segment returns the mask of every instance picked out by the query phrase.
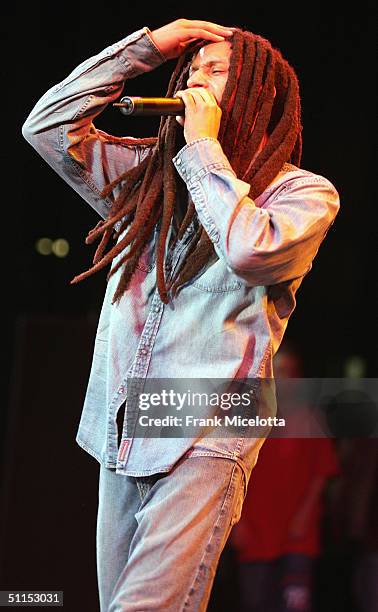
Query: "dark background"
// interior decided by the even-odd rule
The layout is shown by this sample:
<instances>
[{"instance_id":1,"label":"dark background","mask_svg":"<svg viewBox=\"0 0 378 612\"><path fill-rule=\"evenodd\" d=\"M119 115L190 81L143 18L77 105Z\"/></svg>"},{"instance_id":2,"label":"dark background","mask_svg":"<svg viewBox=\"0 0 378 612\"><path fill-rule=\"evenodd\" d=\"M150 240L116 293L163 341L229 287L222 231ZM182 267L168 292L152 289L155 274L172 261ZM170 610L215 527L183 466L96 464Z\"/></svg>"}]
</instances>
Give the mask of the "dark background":
<instances>
[{"instance_id":1,"label":"dark background","mask_svg":"<svg viewBox=\"0 0 378 612\"><path fill-rule=\"evenodd\" d=\"M95 212L59 178L22 138L21 126L39 97L82 61L146 24L151 30L180 17L243 26L270 39L296 69L301 85L304 132L302 167L330 178L340 193L341 210L297 295L297 306L286 335L301 349L307 377L343 377L347 359L358 355L364 363L364 376L376 376L377 302L376 225L373 221L373 203L376 199L376 161L373 151L376 112L374 3L335 4L330 2L302 3L229 3L229 8L195 2L135 4L116 1L89 3L67 1L61 4L37 1L3 8L2 31L2 189L2 364L4 401L1 415L2 483L2 574L0 588L65 590L66 610L97 610L94 542L98 464L74 444L88 374L96 325L105 286L106 271L72 287L68 281L90 265L92 250L83 243L87 232L98 220ZM126 118L109 106L95 125L116 135L155 135L158 123L155 119ZM174 62L169 62L155 71L127 83L123 93L133 95L164 95ZM66 258L37 255L35 243L42 236L67 239L71 248ZM330 610L344 610L335 603Z\"/></svg>"}]
</instances>

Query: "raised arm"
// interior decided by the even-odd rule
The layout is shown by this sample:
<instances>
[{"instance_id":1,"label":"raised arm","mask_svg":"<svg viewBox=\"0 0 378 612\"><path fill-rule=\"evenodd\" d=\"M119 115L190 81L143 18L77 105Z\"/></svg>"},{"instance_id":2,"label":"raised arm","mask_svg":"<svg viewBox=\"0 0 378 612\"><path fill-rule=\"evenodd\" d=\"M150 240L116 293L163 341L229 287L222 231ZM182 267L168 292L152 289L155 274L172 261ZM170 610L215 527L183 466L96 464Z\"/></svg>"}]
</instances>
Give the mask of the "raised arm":
<instances>
[{"instance_id":1,"label":"raised arm","mask_svg":"<svg viewBox=\"0 0 378 612\"><path fill-rule=\"evenodd\" d=\"M114 138L95 127L93 121L106 107L110 103L116 100L121 93L126 79L134 77L161 64L164 58L149 37L147 28L143 28L85 61L77 67L61 82L49 89L37 103L23 125L22 132L26 139L55 171L89 203L102 217L106 218L111 200L104 199L99 195L105 185L139 162L141 152L139 148L128 145L120 138Z\"/></svg>"},{"instance_id":2,"label":"raised arm","mask_svg":"<svg viewBox=\"0 0 378 612\"><path fill-rule=\"evenodd\" d=\"M226 36L226 28L207 22L199 22L182 19L151 32L146 27L130 35L80 64L61 82L49 89L37 103L24 123L22 131L25 138L61 177L72 187L103 217L107 216L111 201L99 195L106 185L128 169L139 163L145 149L135 146L129 138L115 138L96 128L93 123L97 115L120 96L126 80L153 69L168 59L176 57L185 50L186 45L197 38L212 40L223 40L222 30Z\"/></svg>"}]
</instances>

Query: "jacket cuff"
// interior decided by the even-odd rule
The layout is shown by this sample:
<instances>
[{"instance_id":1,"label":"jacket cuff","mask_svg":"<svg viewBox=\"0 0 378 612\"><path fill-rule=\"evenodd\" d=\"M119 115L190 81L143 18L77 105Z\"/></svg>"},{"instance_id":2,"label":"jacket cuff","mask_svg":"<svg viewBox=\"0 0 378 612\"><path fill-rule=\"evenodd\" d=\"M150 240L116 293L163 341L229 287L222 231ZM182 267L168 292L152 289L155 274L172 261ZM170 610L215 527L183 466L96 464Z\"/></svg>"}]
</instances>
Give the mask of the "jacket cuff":
<instances>
[{"instance_id":1,"label":"jacket cuff","mask_svg":"<svg viewBox=\"0 0 378 612\"><path fill-rule=\"evenodd\" d=\"M119 51L117 57L119 62L127 67L128 78L132 78L140 74L154 69L166 61L166 59L161 53L149 35L150 31L148 27L144 27L120 41L111 47L115 52Z\"/></svg>"},{"instance_id":2,"label":"jacket cuff","mask_svg":"<svg viewBox=\"0 0 378 612\"><path fill-rule=\"evenodd\" d=\"M212 169L217 168L222 168L231 171L236 178L236 175L223 151L221 146L218 140L210 137L205 137L193 141L189 144L185 145L172 160L181 178L186 182L189 188L191 183L202 178Z\"/></svg>"}]
</instances>

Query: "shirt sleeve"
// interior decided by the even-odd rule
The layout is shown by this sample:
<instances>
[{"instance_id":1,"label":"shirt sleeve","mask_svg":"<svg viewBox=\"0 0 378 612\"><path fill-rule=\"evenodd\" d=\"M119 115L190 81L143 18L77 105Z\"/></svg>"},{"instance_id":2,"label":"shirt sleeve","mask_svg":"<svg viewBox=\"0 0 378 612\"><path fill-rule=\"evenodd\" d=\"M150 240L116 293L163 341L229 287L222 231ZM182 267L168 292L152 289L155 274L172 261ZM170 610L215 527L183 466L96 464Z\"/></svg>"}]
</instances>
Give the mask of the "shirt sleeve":
<instances>
[{"instance_id":1,"label":"shirt sleeve","mask_svg":"<svg viewBox=\"0 0 378 612\"><path fill-rule=\"evenodd\" d=\"M185 146L173 160L177 170L187 185L201 222L213 243L218 256L225 259L228 267L249 285L272 285L303 276L311 269L312 262L339 209L339 196L333 185L324 177L304 171L298 178L298 173L287 173L263 206L259 206L249 197L250 185L237 178L217 139L201 138Z\"/></svg>"},{"instance_id":2,"label":"shirt sleeve","mask_svg":"<svg viewBox=\"0 0 378 612\"><path fill-rule=\"evenodd\" d=\"M100 194L104 187L128 169L138 164L147 148L134 145L131 138L117 138L97 129L93 123L94 118L105 109L108 104L114 102L122 92L125 80L151 70L163 63L165 59L153 42L149 34L150 30L146 27L130 35L80 64L61 82L49 89L36 104L22 127L23 136L56 172L103 217L107 216L112 197L102 198Z\"/></svg>"}]
</instances>

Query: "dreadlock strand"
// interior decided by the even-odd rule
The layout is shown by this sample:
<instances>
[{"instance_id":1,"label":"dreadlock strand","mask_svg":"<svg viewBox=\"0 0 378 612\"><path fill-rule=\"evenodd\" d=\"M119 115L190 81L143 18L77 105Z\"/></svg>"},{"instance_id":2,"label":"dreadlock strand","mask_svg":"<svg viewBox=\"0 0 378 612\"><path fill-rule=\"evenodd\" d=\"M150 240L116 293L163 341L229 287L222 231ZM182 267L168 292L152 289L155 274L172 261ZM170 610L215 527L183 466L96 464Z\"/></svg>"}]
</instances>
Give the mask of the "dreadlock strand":
<instances>
[{"instance_id":1,"label":"dreadlock strand","mask_svg":"<svg viewBox=\"0 0 378 612\"><path fill-rule=\"evenodd\" d=\"M256 175L281 144L286 137L289 141L294 137L293 147L297 136L296 113L297 105L295 100L298 93L296 79L291 78L287 90L283 114L279 122L274 129L266 145L255 162L249 173L249 179L253 181ZM282 160L283 163L288 160ZM290 149L289 155L292 153Z\"/></svg>"},{"instance_id":2,"label":"dreadlock strand","mask_svg":"<svg viewBox=\"0 0 378 612\"><path fill-rule=\"evenodd\" d=\"M181 276L184 271L189 273L192 268L191 264L189 264L189 260L191 259L191 255L195 250L198 246L198 244L202 234L203 228L202 226L199 226L196 231L191 240L187 249L185 260L182 265L181 270L176 276L171 278L168 284L169 290L177 281L179 276Z\"/></svg>"},{"instance_id":3,"label":"dreadlock strand","mask_svg":"<svg viewBox=\"0 0 378 612\"><path fill-rule=\"evenodd\" d=\"M154 164L155 159L159 162L161 151L165 151L165 143L168 137L169 127L168 118L163 117L160 123L158 141L158 145L155 149L155 153L145 173L144 179L140 187L133 227L135 231L144 227L143 238L134 243L127 255L119 262L119 266L127 259L124 271L115 294L114 299L120 296L121 289L126 287L127 282L136 266L137 258L129 255L138 247L142 248L149 234L144 223L154 204L158 201L161 190L163 184L162 175L164 168L158 168L152 181L150 181L150 176L155 169ZM143 201L143 196L145 200L148 194L149 206L145 205ZM154 218L155 223L161 211L159 209L157 214ZM148 223L147 227L150 231L153 224ZM171 83L174 84L174 76ZM119 231L122 231L122 225ZM172 89L173 85L169 87ZM141 251L135 251L136 253Z\"/></svg>"},{"instance_id":4,"label":"dreadlock strand","mask_svg":"<svg viewBox=\"0 0 378 612\"><path fill-rule=\"evenodd\" d=\"M245 94L245 98L242 102L244 113L244 119L241 126L239 135L238 144L241 143L243 149L246 140L249 135L250 127L250 121L253 121L255 114L255 108L257 100L257 92L253 87L257 52L256 43L253 37L246 36L245 41L245 53L246 69L248 65L248 71L250 74L250 82Z\"/></svg>"},{"instance_id":5,"label":"dreadlock strand","mask_svg":"<svg viewBox=\"0 0 378 612\"><path fill-rule=\"evenodd\" d=\"M248 104L250 115L251 125L253 125L254 119L257 114L257 106L261 93L264 78L266 74L270 52L270 47L269 43L260 37L256 37L254 42L255 44L255 51L254 58L255 56L253 76L249 96L249 104Z\"/></svg>"},{"instance_id":6,"label":"dreadlock strand","mask_svg":"<svg viewBox=\"0 0 378 612\"><path fill-rule=\"evenodd\" d=\"M156 143L157 139L156 137L152 137L138 138L123 136L117 136L103 132L102 130L97 129L97 133L101 136L101 141L110 144L119 144L126 147L130 147L134 148L137 146L149 146Z\"/></svg>"},{"instance_id":7,"label":"dreadlock strand","mask_svg":"<svg viewBox=\"0 0 378 612\"><path fill-rule=\"evenodd\" d=\"M107 220L101 220L88 234L85 240L86 244L90 244L96 240L100 234L105 232L109 227L114 227L115 223L128 214L132 213L135 208L135 198L131 198L129 202L121 207L120 208L118 203L120 198L122 200L123 195L126 194L125 196L130 195L126 190L121 192L120 196L116 199L108 216ZM133 176L135 178L141 174L142 170L146 167L149 160L146 158L139 166L132 169L111 183L111 188L108 189L109 186L102 191L101 195L108 193L125 177ZM134 189L131 181L129 181L127 185L131 187L130 192L133 188L133 194L136 190L134 185ZM118 207L119 208L117 212L113 212Z\"/></svg>"},{"instance_id":8,"label":"dreadlock strand","mask_svg":"<svg viewBox=\"0 0 378 612\"><path fill-rule=\"evenodd\" d=\"M109 280L119 268L123 265L126 260L132 259L137 251L141 254L140 248L145 246L146 239L149 235L151 228L155 225L160 213L160 209L156 210L154 215L151 215L150 219L144 230L138 238L134 240L129 251L112 267L107 276L107 280Z\"/></svg>"},{"instance_id":9,"label":"dreadlock strand","mask_svg":"<svg viewBox=\"0 0 378 612\"><path fill-rule=\"evenodd\" d=\"M141 186L139 191L138 202L137 206L139 207L143 199L147 193L149 188L151 184L152 176L160 172L160 162L157 150L155 151L145 172Z\"/></svg>"},{"instance_id":10,"label":"dreadlock strand","mask_svg":"<svg viewBox=\"0 0 378 612\"><path fill-rule=\"evenodd\" d=\"M200 227L197 233L193 237L189 245L186 253L186 257L181 270L174 278L172 277L167 283L167 289L170 291L173 287L177 287L178 280L185 276L190 277L193 271L192 266L190 262L191 258L191 255L195 250L198 244L201 235L202 227Z\"/></svg>"},{"instance_id":11,"label":"dreadlock strand","mask_svg":"<svg viewBox=\"0 0 378 612\"><path fill-rule=\"evenodd\" d=\"M126 262L124 271L117 286L117 287L112 299L112 305L119 302L125 291L134 272L137 263L139 259L142 247L140 247L140 250L136 251L134 255L131 259Z\"/></svg>"},{"instance_id":12,"label":"dreadlock strand","mask_svg":"<svg viewBox=\"0 0 378 612\"><path fill-rule=\"evenodd\" d=\"M147 222L144 226L142 224L142 231L133 242L130 249L109 272L107 276L107 281L124 263L125 265L112 300L113 304L120 299L123 293L127 288L132 275L150 235L151 231L158 219L161 213L161 205L157 197L154 202L158 204L155 211L151 211L150 216Z\"/></svg>"},{"instance_id":13,"label":"dreadlock strand","mask_svg":"<svg viewBox=\"0 0 378 612\"><path fill-rule=\"evenodd\" d=\"M193 219L195 215L196 211L195 206L191 197L190 196L188 206L184 217L179 229L178 235L178 239L182 239L184 233L189 226Z\"/></svg>"},{"instance_id":14,"label":"dreadlock strand","mask_svg":"<svg viewBox=\"0 0 378 612\"><path fill-rule=\"evenodd\" d=\"M163 211L158 239L156 262L157 283L160 296L164 303L168 303L168 299L164 269L166 241L173 213L174 206L175 190L173 168L171 161L173 156L175 142L174 137L174 132L167 130L168 135L164 152L163 162L164 166L164 188ZM174 117L168 117L167 123L169 127L175 119Z\"/></svg>"},{"instance_id":15,"label":"dreadlock strand","mask_svg":"<svg viewBox=\"0 0 378 612\"><path fill-rule=\"evenodd\" d=\"M100 222L96 227L91 230L86 239L86 243L89 244L93 243L99 236L109 228L114 227L115 223L126 215L130 213L135 209L136 205L136 200L135 196L129 200L128 204L124 206L124 208L119 210L116 214L109 218L105 221Z\"/></svg>"},{"instance_id":16,"label":"dreadlock strand","mask_svg":"<svg viewBox=\"0 0 378 612\"><path fill-rule=\"evenodd\" d=\"M89 276L102 269L109 263L111 262L113 258L117 256L129 242L129 238L128 234L120 241L98 262L95 265L79 275L75 276L70 282L70 284L75 284L83 280Z\"/></svg>"},{"instance_id":17,"label":"dreadlock strand","mask_svg":"<svg viewBox=\"0 0 378 612\"><path fill-rule=\"evenodd\" d=\"M298 133L297 138L292 152L290 162L299 167L300 167L302 154L302 135L301 112L301 107L300 96L298 96L297 103L297 109Z\"/></svg>"},{"instance_id":18,"label":"dreadlock strand","mask_svg":"<svg viewBox=\"0 0 378 612\"><path fill-rule=\"evenodd\" d=\"M235 71L239 72L242 64L244 69L241 72L237 88L235 88L230 101L231 109L228 114L227 121L227 128L224 135L224 151L227 157L231 158L237 138L244 110L244 106L242 102L245 98L247 88L252 73L245 67L246 57L246 42L243 38L240 51L240 59ZM247 68L250 68L249 63Z\"/></svg>"},{"instance_id":19,"label":"dreadlock strand","mask_svg":"<svg viewBox=\"0 0 378 612\"><path fill-rule=\"evenodd\" d=\"M93 264L96 264L102 258L103 252L110 238L112 231L111 229L107 229L104 233L102 238L97 248L93 258Z\"/></svg>"},{"instance_id":20,"label":"dreadlock strand","mask_svg":"<svg viewBox=\"0 0 378 612\"><path fill-rule=\"evenodd\" d=\"M297 139L294 146L290 159L290 162L294 165L300 167L302 154L302 138L301 134L298 134Z\"/></svg>"},{"instance_id":21,"label":"dreadlock strand","mask_svg":"<svg viewBox=\"0 0 378 612\"><path fill-rule=\"evenodd\" d=\"M130 242L135 239L139 231L145 227L145 223L148 217L155 205L159 197L161 189L161 171L158 168L152 180L149 185L149 196L142 199L143 194L142 187L140 190L135 196L138 200L134 217L127 234L129 237ZM117 233L118 236L128 227L129 223L127 219L121 226Z\"/></svg>"},{"instance_id":22,"label":"dreadlock strand","mask_svg":"<svg viewBox=\"0 0 378 612\"><path fill-rule=\"evenodd\" d=\"M200 271L210 258L210 257L214 252L214 246L203 227L200 227L200 237L196 246L196 247L186 261L184 266L180 272L172 285L172 296L175 297L179 288L186 282L195 276Z\"/></svg>"},{"instance_id":23,"label":"dreadlock strand","mask_svg":"<svg viewBox=\"0 0 378 612\"><path fill-rule=\"evenodd\" d=\"M186 70L183 70L184 66L188 61L188 57L189 53L187 52L180 56L178 60L169 82L166 96L170 98L172 94L175 93L177 83L180 79L180 75L182 77Z\"/></svg>"},{"instance_id":24,"label":"dreadlock strand","mask_svg":"<svg viewBox=\"0 0 378 612\"><path fill-rule=\"evenodd\" d=\"M113 236L114 240L117 241L127 228L132 225L135 219L136 205L136 203L133 211L132 211L124 216L122 220L120 221L118 229L114 231ZM134 201L136 200L137 194L134 194Z\"/></svg>"},{"instance_id":25,"label":"dreadlock strand","mask_svg":"<svg viewBox=\"0 0 378 612\"><path fill-rule=\"evenodd\" d=\"M268 49L266 57L266 62L264 70L266 73L265 82L263 82L261 91L255 107L255 114L253 120L253 130L245 118L243 124L244 139L237 148L236 161L240 177L244 177L247 171L252 165L255 156L269 124L271 111L274 101L273 90L274 92L274 77L272 55Z\"/></svg>"},{"instance_id":26,"label":"dreadlock strand","mask_svg":"<svg viewBox=\"0 0 378 612\"><path fill-rule=\"evenodd\" d=\"M295 127L290 125L290 126L285 136L275 149L272 152L270 156L256 173L253 179L252 197L257 197L274 178L282 167L283 163L289 159L297 137Z\"/></svg>"},{"instance_id":27,"label":"dreadlock strand","mask_svg":"<svg viewBox=\"0 0 378 612\"><path fill-rule=\"evenodd\" d=\"M138 172L132 174L126 173L124 185L121 188L120 192L115 201L110 214L116 213L119 209L124 210L125 204L128 198L132 196L136 192L138 192L143 182L144 175L155 162L157 154L156 147L148 153L141 163Z\"/></svg>"},{"instance_id":28,"label":"dreadlock strand","mask_svg":"<svg viewBox=\"0 0 378 612\"><path fill-rule=\"evenodd\" d=\"M257 112L255 124L249 138L244 145L240 149L239 161L238 165L240 176L244 179L252 165L252 161L256 154L263 138L267 131L270 120L271 112L274 102L273 92L274 84L273 72L271 70L267 78L261 93L260 105L261 105Z\"/></svg>"},{"instance_id":29,"label":"dreadlock strand","mask_svg":"<svg viewBox=\"0 0 378 612\"><path fill-rule=\"evenodd\" d=\"M133 185L135 180L138 179L145 169L147 165L149 160L148 154L138 165L126 171L103 188L100 195L104 197L108 196L114 189L117 186L123 181L124 181L131 186Z\"/></svg>"},{"instance_id":30,"label":"dreadlock strand","mask_svg":"<svg viewBox=\"0 0 378 612\"><path fill-rule=\"evenodd\" d=\"M223 94L220 106L222 113L221 123L218 136L218 140L223 144L224 136L227 126L227 120L229 112L232 107L233 99L237 85L237 81L239 69L242 64L242 56L244 44L243 34L239 31L235 31L232 40L232 53L230 59L229 74Z\"/></svg>"},{"instance_id":31,"label":"dreadlock strand","mask_svg":"<svg viewBox=\"0 0 378 612\"><path fill-rule=\"evenodd\" d=\"M129 230L121 240L100 259L98 258L102 255L105 245L108 241L108 237L102 240L96 252L95 257L96 262L94 266L85 272L73 279L70 283L75 283L80 281L104 267L109 263L125 248L133 241L137 234L139 229L139 224L135 219ZM126 208L130 207L130 202L129 204ZM111 231L109 227L109 232ZM147 201L146 208L148 203Z\"/></svg>"},{"instance_id":32,"label":"dreadlock strand","mask_svg":"<svg viewBox=\"0 0 378 612\"><path fill-rule=\"evenodd\" d=\"M89 244L94 241L95 238L94 237L92 241L92 235L103 226L105 222L104 219L101 219L96 225L96 226L89 231L85 240L86 244Z\"/></svg>"},{"instance_id":33,"label":"dreadlock strand","mask_svg":"<svg viewBox=\"0 0 378 612\"><path fill-rule=\"evenodd\" d=\"M275 177L281 168L284 162L282 160L286 158L287 159L293 147L293 139L291 131L288 131L288 138L284 140L274 152L257 174L255 176L253 182L253 189L252 193L254 193L253 198L257 197L265 188L267 182L270 183Z\"/></svg>"},{"instance_id":34,"label":"dreadlock strand","mask_svg":"<svg viewBox=\"0 0 378 612\"><path fill-rule=\"evenodd\" d=\"M256 51L255 65L254 65L251 94L253 105L253 114L248 119L249 124L252 125L256 114L256 106L261 88L266 56L266 48L262 45L259 45ZM235 148L235 143L230 140L228 123L225 136L226 146L226 150L229 149L229 157Z\"/></svg>"}]
</instances>

